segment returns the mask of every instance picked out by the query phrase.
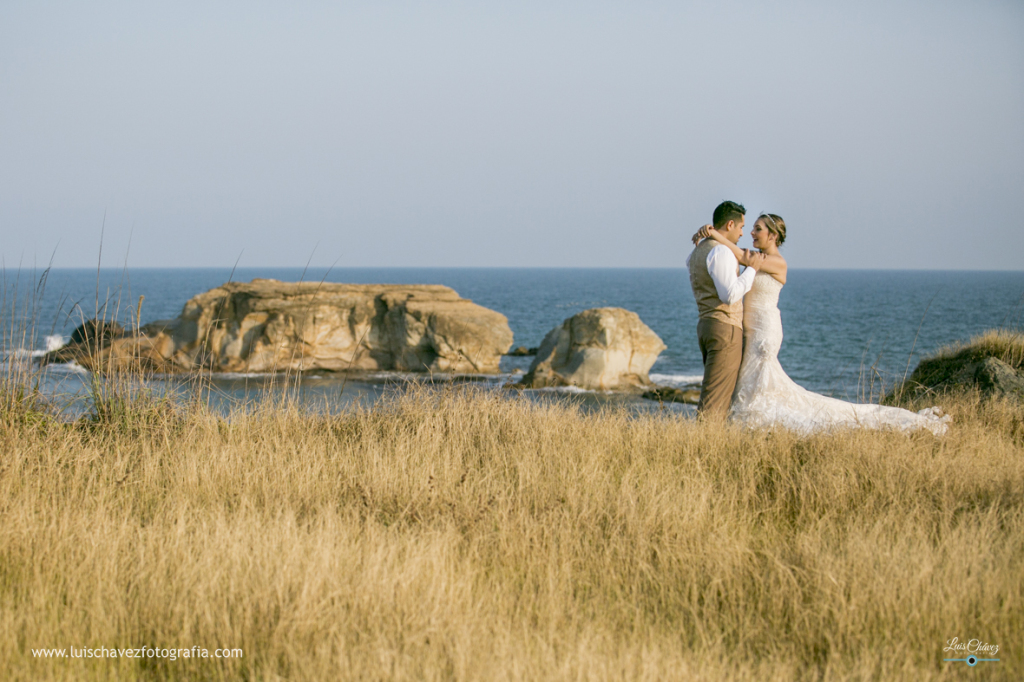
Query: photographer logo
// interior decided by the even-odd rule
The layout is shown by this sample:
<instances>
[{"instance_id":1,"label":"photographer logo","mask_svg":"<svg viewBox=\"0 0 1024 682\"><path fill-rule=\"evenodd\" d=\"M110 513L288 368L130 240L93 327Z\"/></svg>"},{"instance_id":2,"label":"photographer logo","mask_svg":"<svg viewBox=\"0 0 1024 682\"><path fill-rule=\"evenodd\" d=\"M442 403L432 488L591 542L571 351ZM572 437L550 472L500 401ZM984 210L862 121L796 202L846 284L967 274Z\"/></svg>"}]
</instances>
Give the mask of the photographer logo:
<instances>
[{"instance_id":1,"label":"photographer logo","mask_svg":"<svg viewBox=\"0 0 1024 682\"><path fill-rule=\"evenodd\" d=\"M956 636L947 641L943 651L952 656L958 656L954 658L945 658L943 662L963 662L972 667L981 662L996 662L1000 660L995 657L999 650L999 644L990 644L978 639L963 641Z\"/></svg>"}]
</instances>

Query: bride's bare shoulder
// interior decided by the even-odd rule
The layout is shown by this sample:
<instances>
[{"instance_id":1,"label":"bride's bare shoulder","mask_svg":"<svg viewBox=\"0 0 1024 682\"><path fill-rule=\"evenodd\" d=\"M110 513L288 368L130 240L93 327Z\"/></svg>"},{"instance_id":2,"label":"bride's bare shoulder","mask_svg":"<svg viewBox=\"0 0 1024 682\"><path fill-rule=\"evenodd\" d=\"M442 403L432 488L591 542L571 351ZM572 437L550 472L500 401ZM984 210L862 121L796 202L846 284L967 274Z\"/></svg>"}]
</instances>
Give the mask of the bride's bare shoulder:
<instances>
[{"instance_id":1,"label":"bride's bare shoulder","mask_svg":"<svg viewBox=\"0 0 1024 682\"><path fill-rule=\"evenodd\" d=\"M765 262L762 269L782 284L786 283L788 269L788 265L784 257L779 254L772 254L766 258Z\"/></svg>"}]
</instances>

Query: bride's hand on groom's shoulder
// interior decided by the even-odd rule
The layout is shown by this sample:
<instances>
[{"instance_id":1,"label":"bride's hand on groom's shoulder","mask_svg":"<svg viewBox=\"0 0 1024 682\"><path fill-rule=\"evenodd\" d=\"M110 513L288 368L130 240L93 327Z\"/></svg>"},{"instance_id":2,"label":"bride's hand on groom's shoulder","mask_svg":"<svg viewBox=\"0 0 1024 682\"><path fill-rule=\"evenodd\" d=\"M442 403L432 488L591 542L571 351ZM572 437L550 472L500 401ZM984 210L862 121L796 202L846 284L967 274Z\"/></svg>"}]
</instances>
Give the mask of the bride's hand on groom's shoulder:
<instances>
[{"instance_id":1,"label":"bride's hand on groom's shoulder","mask_svg":"<svg viewBox=\"0 0 1024 682\"><path fill-rule=\"evenodd\" d=\"M709 237L710 235L710 231L713 225L707 224L702 227L694 234L692 238L692 242L696 245L701 241Z\"/></svg>"}]
</instances>

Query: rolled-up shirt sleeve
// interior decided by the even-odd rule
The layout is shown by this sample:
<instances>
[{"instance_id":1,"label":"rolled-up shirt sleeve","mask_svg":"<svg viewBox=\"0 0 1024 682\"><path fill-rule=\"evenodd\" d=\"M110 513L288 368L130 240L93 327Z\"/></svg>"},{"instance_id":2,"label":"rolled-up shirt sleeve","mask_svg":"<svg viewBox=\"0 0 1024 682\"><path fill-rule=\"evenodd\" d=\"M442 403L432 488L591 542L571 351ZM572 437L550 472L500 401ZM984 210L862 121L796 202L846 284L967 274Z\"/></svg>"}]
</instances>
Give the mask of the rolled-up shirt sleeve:
<instances>
[{"instance_id":1,"label":"rolled-up shirt sleeve","mask_svg":"<svg viewBox=\"0 0 1024 682\"><path fill-rule=\"evenodd\" d=\"M742 274L736 275L739 265L735 256L729 248L720 244L710 251L706 260L708 271L714 283L719 298L725 303L731 305L740 301L751 288L756 271L751 268L747 267Z\"/></svg>"}]
</instances>

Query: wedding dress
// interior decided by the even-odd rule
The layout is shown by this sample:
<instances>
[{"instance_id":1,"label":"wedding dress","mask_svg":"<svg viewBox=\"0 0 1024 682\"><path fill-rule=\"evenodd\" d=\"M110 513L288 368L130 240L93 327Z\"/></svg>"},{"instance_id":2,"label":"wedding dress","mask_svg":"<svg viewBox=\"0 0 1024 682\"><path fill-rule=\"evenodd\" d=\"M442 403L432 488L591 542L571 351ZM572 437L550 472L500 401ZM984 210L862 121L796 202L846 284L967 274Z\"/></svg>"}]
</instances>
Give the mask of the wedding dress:
<instances>
[{"instance_id":1,"label":"wedding dress","mask_svg":"<svg viewBox=\"0 0 1024 682\"><path fill-rule=\"evenodd\" d=\"M945 434L949 418L936 408L929 408L916 413L901 408L869 404L855 404L820 395L804 389L788 377L777 359L783 336L778 300L783 284L767 273L757 272L751 289L743 299L744 348L741 367L730 413L733 419L753 427L778 425L803 434L852 427L900 429L906 431L925 428L937 435Z\"/></svg>"}]
</instances>

